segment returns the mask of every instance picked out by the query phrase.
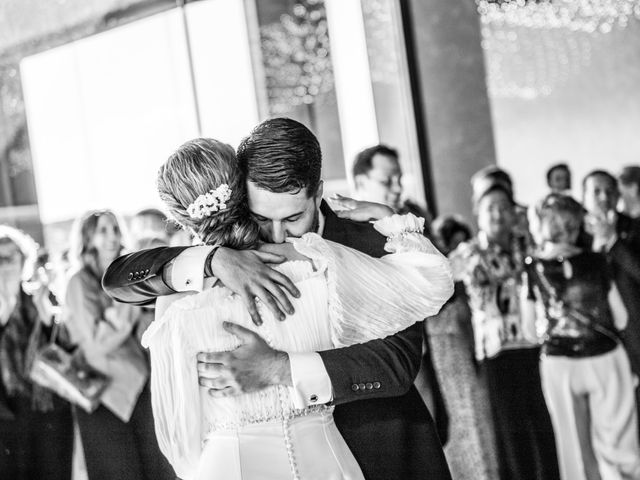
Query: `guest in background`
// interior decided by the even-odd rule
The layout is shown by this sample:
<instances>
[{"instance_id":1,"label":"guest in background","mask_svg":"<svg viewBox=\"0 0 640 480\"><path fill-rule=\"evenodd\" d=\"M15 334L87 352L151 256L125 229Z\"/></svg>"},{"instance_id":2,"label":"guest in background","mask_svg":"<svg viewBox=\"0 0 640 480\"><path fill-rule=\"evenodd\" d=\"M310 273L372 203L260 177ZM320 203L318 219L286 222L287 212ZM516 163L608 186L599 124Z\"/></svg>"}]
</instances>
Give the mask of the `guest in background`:
<instances>
[{"instance_id":1,"label":"guest in background","mask_svg":"<svg viewBox=\"0 0 640 480\"><path fill-rule=\"evenodd\" d=\"M135 250L150 248L154 246L167 246L175 229L169 221L167 217L161 210L154 208L148 208L139 211L131 218L129 232L133 241Z\"/></svg>"},{"instance_id":2,"label":"guest in background","mask_svg":"<svg viewBox=\"0 0 640 480\"><path fill-rule=\"evenodd\" d=\"M460 216L454 215L444 215L436 218L432 224L432 233L435 244L443 254L448 255L451 251L455 250L460 243L469 241L472 237L471 229Z\"/></svg>"},{"instance_id":3,"label":"guest in background","mask_svg":"<svg viewBox=\"0 0 640 480\"><path fill-rule=\"evenodd\" d=\"M619 211L632 218L640 218L640 166L626 166L622 171L618 177L618 185L620 193L620 200L618 206Z\"/></svg>"},{"instance_id":4,"label":"guest in background","mask_svg":"<svg viewBox=\"0 0 640 480\"><path fill-rule=\"evenodd\" d=\"M141 210L131 218L129 233L135 250L142 250L168 246L175 232L173 224L161 210L153 208ZM134 334L136 339L140 342L143 334L153 321L155 314L155 309L150 307L140 306L135 309L136 314ZM145 350L145 356L148 357L148 351Z\"/></svg>"},{"instance_id":5,"label":"guest in background","mask_svg":"<svg viewBox=\"0 0 640 480\"><path fill-rule=\"evenodd\" d=\"M489 400L485 381L474 358L471 316L463 286L458 284L454 295L438 314L426 320L424 324L431 347L432 356L437 377L442 389L446 406L450 414L449 439L444 449L453 478L457 480L493 480L498 478L498 466L494 433ZM470 241L472 237L470 229L462 220L454 216L437 217L433 224L433 234L439 248L446 254L455 249L462 242Z\"/></svg>"},{"instance_id":6,"label":"guest in background","mask_svg":"<svg viewBox=\"0 0 640 480\"><path fill-rule=\"evenodd\" d=\"M501 479L538 480L559 478L553 431L541 388L539 369L539 345L534 326L524 323L520 311L520 297L523 293L523 277L526 242L517 227L518 222L510 179L504 171L489 170L473 177L473 199L479 232L471 242L461 244L450 256L455 279L463 283L471 310L476 360L481 363L486 376L496 438Z\"/></svg>"},{"instance_id":7,"label":"guest in background","mask_svg":"<svg viewBox=\"0 0 640 480\"><path fill-rule=\"evenodd\" d=\"M539 226L540 210L541 206L548 193L561 193L567 195L571 195L572 181L571 172L567 164L563 163L558 163L551 166L546 173L546 183L549 188L549 192L533 204L528 207L527 214L528 228L532 239L535 244L540 244L542 240L539 236L540 224Z\"/></svg>"},{"instance_id":8,"label":"guest in background","mask_svg":"<svg viewBox=\"0 0 640 480\"><path fill-rule=\"evenodd\" d=\"M630 359L633 372L640 377L640 294L640 224L640 220L632 218L623 213L617 213L616 208L619 198L619 193L616 178L604 170L595 170L586 175L583 181L583 206L587 213L585 219L586 230L591 236L590 249L605 253L615 282L619 290L628 314L627 326L621 331L621 337ZM640 391L636 389L637 402L640 409Z\"/></svg>"},{"instance_id":9,"label":"guest in background","mask_svg":"<svg viewBox=\"0 0 640 480\"><path fill-rule=\"evenodd\" d=\"M46 285L33 282L38 289L27 295L22 281L31 277L34 258L37 253L37 245L30 237L9 226L0 226L0 467L0 478L9 480L70 480L72 475L73 423L70 405L53 393L31 382L28 376L29 366L37 349L42 347L50 340L54 313L48 300L49 292Z\"/></svg>"},{"instance_id":10,"label":"guest in background","mask_svg":"<svg viewBox=\"0 0 640 480\"><path fill-rule=\"evenodd\" d=\"M67 287L64 317L70 332L71 339L78 348L78 355L90 365L108 375L111 382L101 398L101 405L91 414L77 408L77 418L85 454L88 475L91 480L164 479L174 478L171 468L160 452L155 435L148 384L149 369L141 347L134 337L136 312L133 306L114 303L101 287L101 278L105 268L123 251L121 224L111 210L90 212L78 220L74 228L73 258L78 262L77 269L70 279Z\"/></svg>"},{"instance_id":11,"label":"guest in background","mask_svg":"<svg viewBox=\"0 0 640 480\"><path fill-rule=\"evenodd\" d=\"M550 194L541 207L541 236L544 242L527 267L537 302L527 300L522 313L535 322L536 312L543 312L544 340L541 359L541 371L544 395L554 424L561 475L564 480L588 480L598 471L602 479L640 478L640 446L637 433L637 417L634 392L634 381L628 357L619 340L618 329L626 324L627 312L616 287L608 275L607 262L603 254L583 250L576 245L583 221L583 207L567 195Z\"/></svg>"},{"instance_id":12,"label":"guest in background","mask_svg":"<svg viewBox=\"0 0 640 480\"><path fill-rule=\"evenodd\" d=\"M561 193L567 195L571 195L572 182L571 171L566 163L560 163L553 165L548 169L546 174L547 184L551 193Z\"/></svg>"},{"instance_id":13,"label":"guest in background","mask_svg":"<svg viewBox=\"0 0 640 480\"><path fill-rule=\"evenodd\" d=\"M430 225L432 217L427 211L412 201L403 197L402 177L403 173L399 161L399 156L397 150L385 145L380 144L363 150L357 154L352 170L355 188L354 195L357 199L386 205L392 208L399 214L412 213L426 220L426 226Z\"/></svg>"},{"instance_id":14,"label":"guest in background","mask_svg":"<svg viewBox=\"0 0 640 480\"><path fill-rule=\"evenodd\" d=\"M337 213L340 217L358 221L365 221L370 219L360 216L367 211L366 203L383 204L389 206L398 213L412 213L419 217L425 218L425 235L431 237L431 217L428 212L413 202L403 198L402 175L398 152L389 146L380 144L365 149L357 154L352 171L355 188L354 195L358 200L336 195L330 199L331 205L339 209ZM447 443L449 418L440 387L434 369L430 344L425 336L420 370L416 378L415 385L434 418L442 444Z\"/></svg>"}]
</instances>

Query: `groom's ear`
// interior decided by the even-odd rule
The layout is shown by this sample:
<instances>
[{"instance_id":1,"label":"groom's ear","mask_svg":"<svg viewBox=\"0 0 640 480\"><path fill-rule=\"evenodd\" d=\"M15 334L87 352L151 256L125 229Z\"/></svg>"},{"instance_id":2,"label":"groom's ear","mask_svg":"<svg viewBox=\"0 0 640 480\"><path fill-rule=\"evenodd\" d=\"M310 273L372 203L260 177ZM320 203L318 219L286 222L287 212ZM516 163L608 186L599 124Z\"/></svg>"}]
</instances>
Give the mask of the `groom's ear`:
<instances>
[{"instance_id":1,"label":"groom's ear","mask_svg":"<svg viewBox=\"0 0 640 480\"><path fill-rule=\"evenodd\" d=\"M323 180L320 180L315 197L316 202L321 202L323 195Z\"/></svg>"}]
</instances>

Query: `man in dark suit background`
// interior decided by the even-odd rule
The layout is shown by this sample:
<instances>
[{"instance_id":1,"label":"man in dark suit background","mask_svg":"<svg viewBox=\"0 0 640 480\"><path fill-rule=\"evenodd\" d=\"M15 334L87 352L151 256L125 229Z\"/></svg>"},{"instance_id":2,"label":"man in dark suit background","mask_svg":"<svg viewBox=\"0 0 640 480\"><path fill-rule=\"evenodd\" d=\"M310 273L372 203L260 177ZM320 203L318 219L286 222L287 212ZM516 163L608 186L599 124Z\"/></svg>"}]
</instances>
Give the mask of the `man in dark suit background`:
<instances>
[{"instance_id":1,"label":"man in dark suit background","mask_svg":"<svg viewBox=\"0 0 640 480\"><path fill-rule=\"evenodd\" d=\"M303 354L287 354L273 350L256 334L246 331L245 344L228 354L200 354L201 385L210 388L211 395L222 396L260 389L275 383L293 386L299 407L330 402L337 407L334 412L336 423L367 479L451 479L432 418L413 384L421 362L422 328L418 323L402 332L383 339L333 350ZM383 256L385 239L369 225L340 218L322 201L321 154L317 139L306 127L290 119L271 119L257 126L238 148L238 159L247 181L250 209L264 239L277 244L292 236L298 237L308 232L318 232L325 238L351 247L376 257ZM244 298L254 322L260 323L255 296L282 318L291 308L287 294L297 294L294 284L262 261L279 261L268 253L209 247L182 248L176 247L143 251L119 258L108 269L103 280L104 289L117 300L137 304L150 304L159 295L201 288L203 274L215 277Z\"/></svg>"},{"instance_id":2,"label":"man in dark suit background","mask_svg":"<svg viewBox=\"0 0 640 480\"><path fill-rule=\"evenodd\" d=\"M585 222L587 231L593 238L592 249L606 254L611 271L628 313L627 325L622 332L622 341L629 356L633 372L640 377L640 221L624 214L616 212L619 194L616 178L606 171L595 170L586 175L583 181L583 205L587 212ZM636 396L640 407L640 397L636 389Z\"/></svg>"}]
</instances>

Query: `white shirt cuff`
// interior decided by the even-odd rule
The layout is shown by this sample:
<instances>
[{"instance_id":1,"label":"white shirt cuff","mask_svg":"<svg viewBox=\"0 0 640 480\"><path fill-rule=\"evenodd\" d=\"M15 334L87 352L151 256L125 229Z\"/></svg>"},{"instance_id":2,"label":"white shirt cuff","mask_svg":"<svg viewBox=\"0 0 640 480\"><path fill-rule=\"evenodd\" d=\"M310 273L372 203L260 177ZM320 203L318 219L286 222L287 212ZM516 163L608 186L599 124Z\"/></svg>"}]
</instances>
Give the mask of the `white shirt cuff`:
<instances>
[{"instance_id":1,"label":"white shirt cuff","mask_svg":"<svg viewBox=\"0 0 640 480\"><path fill-rule=\"evenodd\" d=\"M215 247L211 246L197 246L186 249L175 258L166 275L170 287L179 292L194 291L199 292L203 290L204 284L204 270L206 258Z\"/></svg>"},{"instance_id":2,"label":"white shirt cuff","mask_svg":"<svg viewBox=\"0 0 640 480\"><path fill-rule=\"evenodd\" d=\"M315 352L307 353L288 353L290 364L293 387L290 387L290 391L293 402L296 409L302 409L309 406L329 403L333 399L331 382L323 362L319 354Z\"/></svg>"}]
</instances>

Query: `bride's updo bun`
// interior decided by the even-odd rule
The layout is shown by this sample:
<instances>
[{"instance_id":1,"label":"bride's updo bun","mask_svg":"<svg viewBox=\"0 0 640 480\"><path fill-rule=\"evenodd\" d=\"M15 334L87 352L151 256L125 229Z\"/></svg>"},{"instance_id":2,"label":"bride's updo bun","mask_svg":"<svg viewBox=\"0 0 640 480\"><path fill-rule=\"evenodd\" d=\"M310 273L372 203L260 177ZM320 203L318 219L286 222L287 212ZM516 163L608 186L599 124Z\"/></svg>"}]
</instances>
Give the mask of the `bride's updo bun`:
<instances>
[{"instance_id":1,"label":"bride's updo bun","mask_svg":"<svg viewBox=\"0 0 640 480\"><path fill-rule=\"evenodd\" d=\"M157 186L160 197L175 220L182 226L197 235L205 244L226 246L237 249L252 248L259 242L259 227L250 218L246 198L246 185L237 163L234 149L230 146L214 139L198 138L185 143L174 152L161 167L158 173ZM187 210L200 196L217 189L224 184L228 185L231 193L223 208L201 218L193 218Z\"/></svg>"}]
</instances>

